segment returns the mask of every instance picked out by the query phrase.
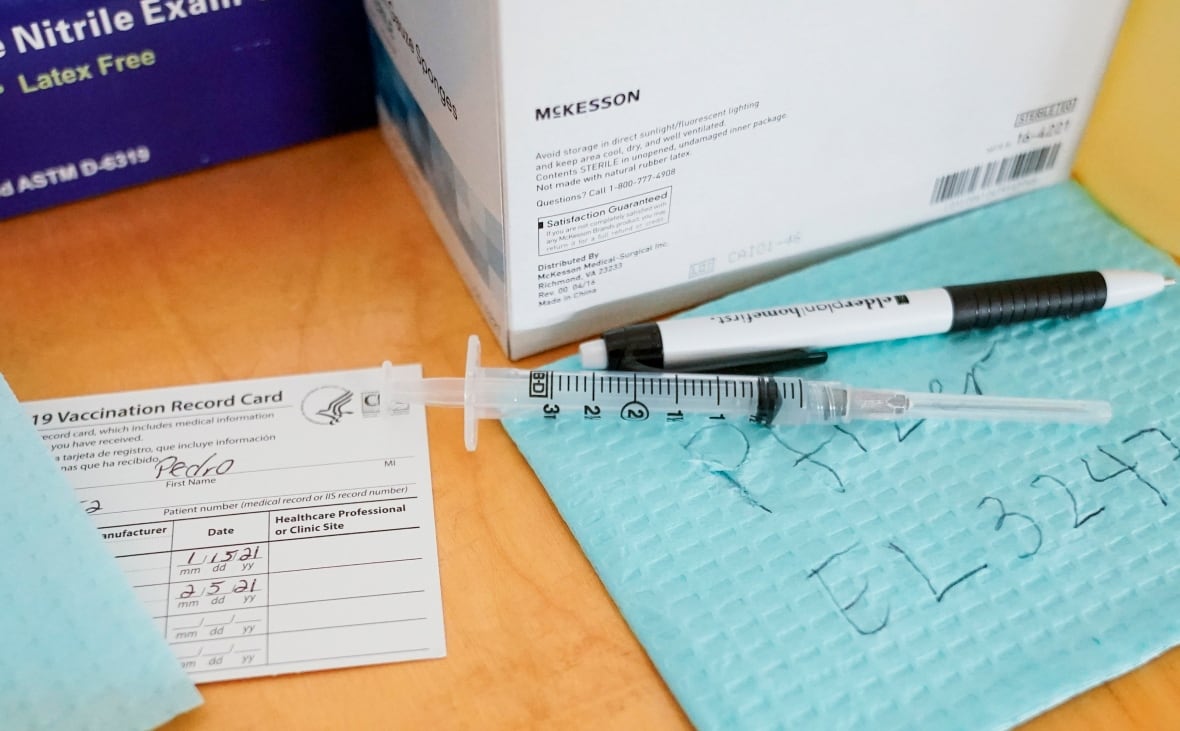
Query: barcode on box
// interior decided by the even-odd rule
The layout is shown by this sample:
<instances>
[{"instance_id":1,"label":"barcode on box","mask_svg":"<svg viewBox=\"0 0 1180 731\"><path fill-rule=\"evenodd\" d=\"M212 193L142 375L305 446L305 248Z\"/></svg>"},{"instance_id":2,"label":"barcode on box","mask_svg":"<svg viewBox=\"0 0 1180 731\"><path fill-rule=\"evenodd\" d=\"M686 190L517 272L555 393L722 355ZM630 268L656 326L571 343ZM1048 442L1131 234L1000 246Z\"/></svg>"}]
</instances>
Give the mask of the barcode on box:
<instances>
[{"instance_id":1,"label":"barcode on box","mask_svg":"<svg viewBox=\"0 0 1180 731\"><path fill-rule=\"evenodd\" d=\"M1036 174L1053 167L1059 154L1061 142L1052 145L1029 151L945 175L935 181L930 203L935 204Z\"/></svg>"}]
</instances>

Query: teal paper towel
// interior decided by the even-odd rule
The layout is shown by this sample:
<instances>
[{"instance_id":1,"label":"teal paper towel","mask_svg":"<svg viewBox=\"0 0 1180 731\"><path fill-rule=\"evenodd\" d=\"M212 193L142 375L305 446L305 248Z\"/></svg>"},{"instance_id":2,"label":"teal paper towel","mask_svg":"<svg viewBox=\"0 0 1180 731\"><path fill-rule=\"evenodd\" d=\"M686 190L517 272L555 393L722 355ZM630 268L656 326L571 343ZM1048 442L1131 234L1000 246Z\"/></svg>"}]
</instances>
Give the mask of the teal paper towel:
<instances>
[{"instance_id":1,"label":"teal paper towel","mask_svg":"<svg viewBox=\"0 0 1180 731\"><path fill-rule=\"evenodd\" d=\"M101 540L5 380L0 381L0 573L0 728L22 731L78 730L113 731L153 728L200 703L200 697Z\"/></svg>"},{"instance_id":2,"label":"teal paper towel","mask_svg":"<svg viewBox=\"0 0 1180 731\"><path fill-rule=\"evenodd\" d=\"M513 419L504 424L540 478L629 623L694 723L701 728L999 728L1011 726L1151 658L1180 641L1180 397L1180 287L1146 301L1077 318L835 349L826 364L799 372L799 376L908 390L1111 400L1115 417L1103 427L931 421L770 430L746 423L688 420L678 423ZM1102 268L1145 269L1178 276L1172 262L1109 217L1072 182L971 212L744 291L688 313L698 315L877 293Z\"/></svg>"}]
</instances>

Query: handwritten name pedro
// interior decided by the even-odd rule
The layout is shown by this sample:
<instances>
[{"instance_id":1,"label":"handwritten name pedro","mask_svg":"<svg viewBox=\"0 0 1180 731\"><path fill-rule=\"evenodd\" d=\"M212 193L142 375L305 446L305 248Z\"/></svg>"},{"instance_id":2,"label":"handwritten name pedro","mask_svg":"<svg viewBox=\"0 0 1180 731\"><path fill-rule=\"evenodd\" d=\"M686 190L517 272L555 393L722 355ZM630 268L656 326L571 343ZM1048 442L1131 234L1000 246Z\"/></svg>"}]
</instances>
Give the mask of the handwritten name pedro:
<instances>
[{"instance_id":1,"label":"handwritten name pedro","mask_svg":"<svg viewBox=\"0 0 1180 731\"><path fill-rule=\"evenodd\" d=\"M85 63L63 68L54 67L28 78L22 73L17 75L17 82L22 93L31 94L96 79L95 72L100 78L152 66L156 64L156 53L149 48L137 53L117 54L104 53L98 56L93 63Z\"/></svg>"}]
</instances>

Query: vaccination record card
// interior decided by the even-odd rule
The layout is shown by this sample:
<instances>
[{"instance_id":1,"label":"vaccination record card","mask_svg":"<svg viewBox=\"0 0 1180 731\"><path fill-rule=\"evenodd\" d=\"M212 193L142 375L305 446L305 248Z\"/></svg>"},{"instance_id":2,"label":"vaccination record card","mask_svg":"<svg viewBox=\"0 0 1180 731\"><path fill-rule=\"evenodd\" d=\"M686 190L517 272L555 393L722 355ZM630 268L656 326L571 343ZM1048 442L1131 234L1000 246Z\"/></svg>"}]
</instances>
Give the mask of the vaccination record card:
<instances>
[{"instance_id":1,"label":"vaccination record card","mask_svg":"<svg viewBox=\"0 0 1180 731\"><path fill-rule=\"evenodd\" d=\"M445 656L445 641L424 411L420 406L381 408L382 370L376 368L29 402L23 405L108 547L192 680L203 682ZM420 377L420 366L400 366L398 376Z\"/></svg>"}]
</instances>

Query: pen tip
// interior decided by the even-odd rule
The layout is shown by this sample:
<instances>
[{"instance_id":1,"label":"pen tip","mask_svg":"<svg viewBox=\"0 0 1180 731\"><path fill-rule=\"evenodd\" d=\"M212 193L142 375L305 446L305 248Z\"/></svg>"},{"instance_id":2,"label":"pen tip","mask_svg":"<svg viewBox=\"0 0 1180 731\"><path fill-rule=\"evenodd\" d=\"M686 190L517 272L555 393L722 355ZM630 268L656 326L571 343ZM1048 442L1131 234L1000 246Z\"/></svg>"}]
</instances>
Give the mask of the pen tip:
<instances>
[{"instance_id":1,"label":"pen tip","mask_svg":"<svg viewBox=\"0 0 1180 731\"><path fill-rule=\"evenodd\" d=\"M1164 287L1168 287L1172 286L1176 284L1176 279L1168 277L1164 279Z\"/></svg>"}]
</instances>

